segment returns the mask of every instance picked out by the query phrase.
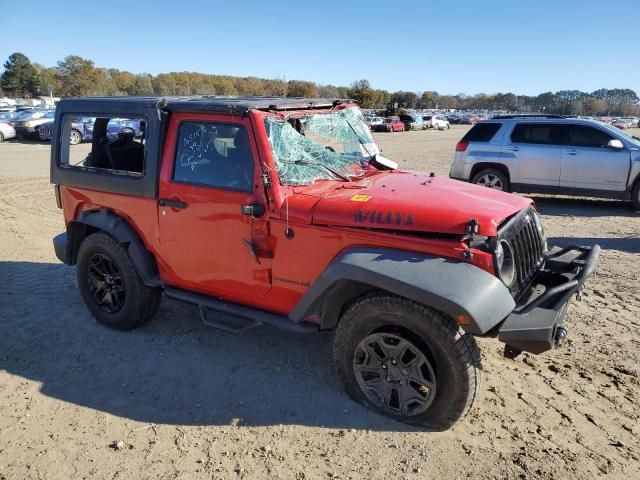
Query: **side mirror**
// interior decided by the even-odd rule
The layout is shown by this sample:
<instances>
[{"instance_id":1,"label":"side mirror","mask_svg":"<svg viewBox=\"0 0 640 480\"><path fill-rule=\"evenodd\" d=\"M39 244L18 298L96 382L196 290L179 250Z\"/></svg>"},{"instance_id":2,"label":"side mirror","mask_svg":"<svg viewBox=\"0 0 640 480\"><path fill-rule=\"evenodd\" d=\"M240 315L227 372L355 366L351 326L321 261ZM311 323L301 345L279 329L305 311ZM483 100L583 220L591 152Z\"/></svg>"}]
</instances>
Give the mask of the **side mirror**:
<instances>
[{"instance_id":1,"label":"side mirror","mask_svg":"<svg viewBox=\"0 0 640 480\"><path fill-rule=\"evenodd\" d=\"M624 145L622 141L617 139L613 139L608 142L607 147L613 149L619 150L624 149Z\"/></svg>"},{"instance_id":2,"label":"side mirror","mask_svg":"<svg viewBox=\"0 0 640 480\"><path fill-rule=\"evenodd\" d=\"M370 162L377 168L384 170L395 170L399 168L398 163L379 154L376 154Z\"/></svg>"}]
</instances>

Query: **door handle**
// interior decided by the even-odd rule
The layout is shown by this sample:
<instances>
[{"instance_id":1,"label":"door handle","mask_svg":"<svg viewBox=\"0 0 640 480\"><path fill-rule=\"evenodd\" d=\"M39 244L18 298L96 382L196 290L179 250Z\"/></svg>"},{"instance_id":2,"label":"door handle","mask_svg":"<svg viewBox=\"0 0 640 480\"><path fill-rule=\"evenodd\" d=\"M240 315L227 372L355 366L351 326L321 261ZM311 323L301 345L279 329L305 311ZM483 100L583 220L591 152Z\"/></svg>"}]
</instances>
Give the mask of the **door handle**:
<instances>
[{"instance_id":1,"label":"door handle","mask_svg":"<svg viewBox=\"0 0 640 480\"><path fill-rule=\"evenodd\" d=\"M166 198L160 198L158 201L159 205L178 209L183 209L187 207L187 203L179 200L175 200Z\"/></svg>"},{"instance_id":2,"label":"door handle","mask_svg":"<svg viewBox=\"0 0 640 480\"><path fill-rule=\"evenodd\" d=\"M519 151L519 147L515 146L511 147L507 147L507 149L514 152L518 152Z\"/></svg>"},{"instance_id":3,"label":"door handle","mask_svg":"<svg viewBox=\"0 0 640 480\"><path fill-rule=\"evenodd\" d=\"M575 150L569 150L564 153L567 153L569 155L570 155L574 156L578 154L579 153Z\"/></svg>"}]
</instances>

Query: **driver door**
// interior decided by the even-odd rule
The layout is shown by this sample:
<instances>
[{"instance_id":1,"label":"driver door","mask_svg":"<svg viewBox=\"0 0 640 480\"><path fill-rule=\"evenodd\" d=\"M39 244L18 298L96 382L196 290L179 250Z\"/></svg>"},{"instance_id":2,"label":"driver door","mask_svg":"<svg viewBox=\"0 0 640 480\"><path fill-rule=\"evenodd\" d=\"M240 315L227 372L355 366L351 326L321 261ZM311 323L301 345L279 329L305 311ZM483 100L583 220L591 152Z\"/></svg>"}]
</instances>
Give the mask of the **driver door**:
<instances>
[{"instance_id":1,"label":"driver door","mask_svg":"<svg viewBox=\"0 0 640 480\"><path fill-rule=\"evenodd\" d=\"M176 113L172 117L164 151L159 190L159 247L162 259L161 272L164 281L176 287L222 297L231 301L246 302L255 296L263 295L271 289L270 272L271 264L266 243L268 233L267 214L250 216L241 208L250 205L260 205L266 213L266 200L259 177L260 164L250 121L239 117Z\"/></svg>"}]
</instances>

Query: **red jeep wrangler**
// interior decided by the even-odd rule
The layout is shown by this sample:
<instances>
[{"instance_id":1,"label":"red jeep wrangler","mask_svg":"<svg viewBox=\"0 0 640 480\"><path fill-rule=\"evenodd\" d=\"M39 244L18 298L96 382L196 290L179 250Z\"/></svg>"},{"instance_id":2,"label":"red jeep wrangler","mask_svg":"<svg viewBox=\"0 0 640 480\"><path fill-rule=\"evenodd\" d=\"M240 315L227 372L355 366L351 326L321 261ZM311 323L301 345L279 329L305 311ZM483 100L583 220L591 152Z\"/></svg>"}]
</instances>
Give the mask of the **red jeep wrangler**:
<instances>
[{"instance_id":1,"label":"red jeep wrangler","mask_svg":"<svg viewBox=\"0 0 640 480\"><path fill-rule=\"evenodd\" d=\"M265 323L296 333L335 330L334 361L338 375L351 398L398 420L435 429L448 428L465 415L479 392L481 364L474 336L494 336L506 344L505 355L514 356L522 350L538 354L559 345L567 333L563 324L567 305L596 267L599 247L547 248L542 225L530 199L427 174L400 170L394 162L382 157L355 102L314 99L246 97L75 98L60 102L56 114L51 157L51 178L67 229L53 240L57 257L66 264L76 265L79 289L88 309L99 322L114 329L131 330L148 321L157 311L162 293L170 298L198 305L205 323L234 332ZM70 146L70 132L76 118L95 117L91 143ZM127 120L140 127L121 131L107 126Z\"/></svg>"}]
</instances>

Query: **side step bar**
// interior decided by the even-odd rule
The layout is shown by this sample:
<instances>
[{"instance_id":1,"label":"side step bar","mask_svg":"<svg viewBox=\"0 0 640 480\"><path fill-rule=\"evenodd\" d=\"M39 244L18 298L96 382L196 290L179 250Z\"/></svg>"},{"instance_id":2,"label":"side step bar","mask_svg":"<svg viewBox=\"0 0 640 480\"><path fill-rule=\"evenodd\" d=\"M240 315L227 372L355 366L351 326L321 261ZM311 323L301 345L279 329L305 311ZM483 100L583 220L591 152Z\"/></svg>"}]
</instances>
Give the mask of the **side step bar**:
<instances>
[{"instance_id":1,"label":"side step bar","mask_svg":"<svg viewBox=\"0 0 640 480\"><path fill-rule=\"evenodd\" d=\"M259 325L270 325L286 331L297 333L315 333L319 331L319 325L307 322L295 322L287 317L233 303L225 302L215 298L170 287L165 287L164 292L167 297L173 299L198 306L202 320L206 324L230 332L237 333ZM209 312L216 313L210 316Z\"/></svg>"}]
</instances>

